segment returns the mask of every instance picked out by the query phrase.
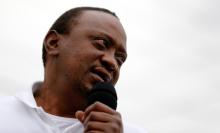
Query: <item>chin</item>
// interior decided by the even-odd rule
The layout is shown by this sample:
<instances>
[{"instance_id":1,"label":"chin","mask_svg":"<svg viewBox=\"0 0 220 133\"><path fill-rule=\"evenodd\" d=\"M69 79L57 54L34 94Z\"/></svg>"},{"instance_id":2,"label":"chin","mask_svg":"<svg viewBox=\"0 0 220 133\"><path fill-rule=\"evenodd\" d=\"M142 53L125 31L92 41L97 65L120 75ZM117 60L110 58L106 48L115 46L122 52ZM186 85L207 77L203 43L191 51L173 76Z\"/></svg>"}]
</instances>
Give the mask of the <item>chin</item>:
<instances>
[{"instance_id":1,"label":"chin","mask_svg":"<svg viewBox=\"0 0 220 133\"><path fill-rule=\"evenodd\" d=\"M81 87L82 91L87 93L90 92L93 87L93 85L88 83L87 84L83 84Z\"/></svg>"},{"instance_id":2,"label":"chin","mask_svg":"<svg viewBox=\"0 0 220 133\"><path fill-rule=\"evenodd\" d=\"M95 84L97 84L99 82L104 82L102 80L96 77L92 74L91 76L90 74L90 77L84 80L81 80L81 87L82 91L87 93L91 91Z\"/></svg>"}]
</instances>

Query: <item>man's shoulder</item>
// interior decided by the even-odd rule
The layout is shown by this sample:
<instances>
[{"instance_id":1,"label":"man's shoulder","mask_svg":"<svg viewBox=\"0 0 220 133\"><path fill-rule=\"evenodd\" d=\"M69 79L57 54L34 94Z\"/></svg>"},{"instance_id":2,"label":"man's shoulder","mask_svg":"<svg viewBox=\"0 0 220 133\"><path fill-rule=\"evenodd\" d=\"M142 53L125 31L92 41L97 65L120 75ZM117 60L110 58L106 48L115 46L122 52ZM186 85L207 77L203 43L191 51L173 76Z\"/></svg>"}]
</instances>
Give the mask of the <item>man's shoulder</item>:
<instances>
[{"instance_id":1,"label":"man's shoulder","mask_svg":"<svg viewBox=\"0 0 220 133\"><path fill-rule=\"evenodd\" d=\"M1 96L0 99L0 108L1 110L5 108L8 108L13 107L17 104L19 103L16 97L14 96Z\"/></svg>"},{"instance_id":2,"label":"man's shoulder","mask_svg":"<svg viewBox=\"0 0 220 133\"><path fill-rule=\"evenodd\" d=\"M11 113L14 112L19 111L19 110L24 108L25 104L15 96L4 96L0 97L0 109L1 115L4 111L4 113L11 112Z\"/></svg>"},{"instance_id":3,"label":"man's shoulder","mask_svg":"<svg viewBox=\"0 0 220 133\"><path fill-rule=\"evenodd\" d=\"M17 102L17 100L15 96L1 96L0 99L0 103L1 103L0 107L2 107L2 104L10 104L8 105L13 104Z\"/></svg>"},{"instance_id":4,"label":"man's shoulder","mask_svg":"<svg viewBox=\"0 0 220 133\"><path fill-rule=\"evenodd\" d=\"M26 104L20 99L18 99L22 97L17 97L17 95L13 96L8 96L0 97L0 133L16 133L14 132L23 133L40 133L45 131L46 132L51 133L50 129L44 123L41 119L41 115L38 115L35 109L32 108Z\"/></svg>"}]
</instances>

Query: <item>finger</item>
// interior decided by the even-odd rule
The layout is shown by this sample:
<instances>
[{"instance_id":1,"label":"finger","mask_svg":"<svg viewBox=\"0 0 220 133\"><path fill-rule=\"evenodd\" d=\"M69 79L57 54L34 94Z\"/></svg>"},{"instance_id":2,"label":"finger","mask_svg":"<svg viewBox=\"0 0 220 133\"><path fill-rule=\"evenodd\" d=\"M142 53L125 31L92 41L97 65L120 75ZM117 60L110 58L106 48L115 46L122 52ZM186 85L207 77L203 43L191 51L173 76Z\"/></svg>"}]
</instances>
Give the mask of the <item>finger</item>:
<instances>
[{"instance_id":1,"label":"finger","mask_svg":"<svg viewBox=\"0 0 220 133\"><path fill-rule=\"evenodd\" d=\"M85 119L83 123L85 125L89 122L87 121L92 121L107 122L114 122L119 123L121 120L121 115L118 113L117 113L114 115L106 114L108 113L98 112L92 111Z\"/></svg>"},{"instance_id":2,"label":"finger","mask_svg":"<svg viewBox=\"0 0 220 133\"><path fill-rule=\"evenodd\" d=\"M75 117L80 121L83 123L84 119L84 112L82 111L78 111L75 113Z\"/></svg>"},{"instance_id":3,"label":"finger","mask_svg":"<svg viewBox=\"0 0 220 133\"><path fill-rule=\"evenodd\" d=\"M104 132L103 125L103 123L94 121L90 121L87 125L84 126L84 132L86 132L86 133L90 131L97 131Z\"/></svg>"},{"instance_id":4,"label":"finger","mask_svg":"<svg viewBox=\"0 0 220 133\"><path fill-rule=\"evenodd\" d=\"M117 123L104 123L95 121L91 121L85 126L84 131L86 133L90 132L93 131L91 132L95 131L95 133L97 132L112 133L118 133L122 130L121 126L116 124Z\"/></svg>"},{"instance_id":5,"label":"finger","mask_svg":"<svg viewBox=\"0 0 220 133\"><path fill-rule=\"evenodd\" d=\"M104 133L102 131L98 131L93 130L85 132L86 133Z\"/></svg>"},{"instance_id":6,"label":"finger","mask_svg":"<svg viewBox=\"0 0 220 133\"><path fill-rule=\"evenodd\" d=\"M106 105L100 102L95 102L95 103L89 106L85 111L84 117L87 117L91 111L103 112L114 115L116 111L112 109Z\"/></svg>"}]
</instances>

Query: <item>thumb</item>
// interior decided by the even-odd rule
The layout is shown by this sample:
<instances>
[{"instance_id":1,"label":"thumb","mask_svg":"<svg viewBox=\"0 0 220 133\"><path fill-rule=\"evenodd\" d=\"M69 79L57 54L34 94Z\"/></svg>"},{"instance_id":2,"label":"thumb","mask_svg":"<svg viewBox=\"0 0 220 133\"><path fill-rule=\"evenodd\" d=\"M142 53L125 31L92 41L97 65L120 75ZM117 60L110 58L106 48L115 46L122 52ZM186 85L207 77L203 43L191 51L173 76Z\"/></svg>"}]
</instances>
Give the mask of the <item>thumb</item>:
<instances>
[{"instance_id":1,"label":"thumb","mask_svg":"<svg viewBox=\"0 0 220 133\"><path fill-rule=\"evenodd\" d=\"M78 111L75 113L75 117L80 121L83 123L84 119L84 112L82 111Z\"/></svg>"}]
</instances>

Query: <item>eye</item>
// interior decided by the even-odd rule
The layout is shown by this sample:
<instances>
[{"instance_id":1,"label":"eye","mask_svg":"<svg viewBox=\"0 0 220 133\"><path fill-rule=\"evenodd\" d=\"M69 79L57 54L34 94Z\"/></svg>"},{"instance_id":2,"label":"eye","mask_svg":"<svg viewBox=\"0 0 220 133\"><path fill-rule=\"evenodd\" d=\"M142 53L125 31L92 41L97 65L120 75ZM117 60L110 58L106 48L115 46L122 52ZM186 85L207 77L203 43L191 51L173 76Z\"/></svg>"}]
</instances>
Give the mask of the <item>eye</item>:
<instances>
[{"instance_id":1,"label":"eye","mask_svg":"<svg viewBox=\"0 0 220 133\"><path fill-rule=\"evenodd\" d=\"M124 63L126 59L126 55L125 55L122 53L117 53L116 55L116 59L119 66L120 66Z\"/></svg>"},{"instance_id":2,"label":"eye","mask_svg":"<svg viewBox=\"0 0 220 133\"><path fill-rule=\"evenodd\" d=\"M108 48L110 43L111 42L107 39L103 37L95 37L94 40L94 44L96 48L100 50L104 50Z\"/></svg>"}]
</instances>

